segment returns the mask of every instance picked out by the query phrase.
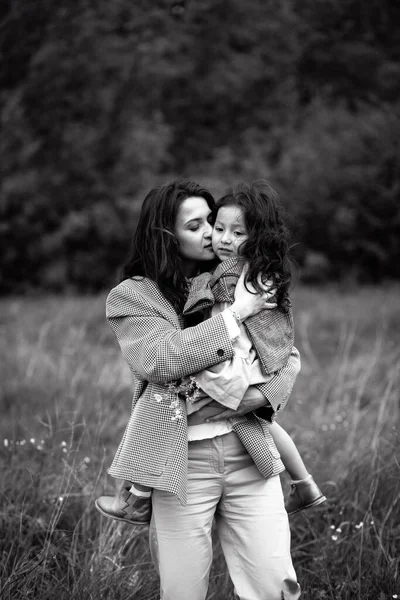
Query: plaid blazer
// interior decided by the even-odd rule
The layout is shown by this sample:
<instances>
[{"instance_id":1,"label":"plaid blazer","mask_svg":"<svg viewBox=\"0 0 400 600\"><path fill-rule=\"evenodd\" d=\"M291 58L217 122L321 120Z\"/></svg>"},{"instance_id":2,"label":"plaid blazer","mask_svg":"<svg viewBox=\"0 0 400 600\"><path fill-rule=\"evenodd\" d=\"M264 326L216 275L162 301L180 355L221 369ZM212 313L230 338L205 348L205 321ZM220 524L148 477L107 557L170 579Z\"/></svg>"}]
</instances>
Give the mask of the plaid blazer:
<instances>
[{"instance_id":1,"label":"plaid blazer","mask_svg":"<svg viewBox=\"0 0 400 600\"><path fill-rule=\"evenodd\" d=\"M132 373L134 386L131 415L122 439L109 471L110 475L171 492L177 495L183 505L187 501L187 473L188 453L186 403L176 394L171 382L233 357L233 348L223 317L219 314L193 327L184 329L183 317L178 315L153 281L145 278L132 278L124 281L110 291L106 304L106 315ZM284 468L261 410L247 415L245 421L234 423L233 427L263 476L268 477L281 472ZM298 351L294 348L289 360L270 382L259 386L275 410L280 410L286 402L300 368L300 361Z\"/></svg>"},{"instance_id":2,"label":"plaid blazer","mask_svg":"<svg viewBox=\"0 0 400 600\"><path fill-rule=\"evenodd\" d=\"M255 349L265 373L273 373L284 366L288 361L294 342L294 326L291 306L286 313L282 312L279 308L264 310L246 319L244 325ZM243 262L234 257L221 262L212 273L206 272L192 279L183 313L185 315L194 313L210 307L216 302L233 302L236 285L243 268Z\"/></svg>"}]
</instances>

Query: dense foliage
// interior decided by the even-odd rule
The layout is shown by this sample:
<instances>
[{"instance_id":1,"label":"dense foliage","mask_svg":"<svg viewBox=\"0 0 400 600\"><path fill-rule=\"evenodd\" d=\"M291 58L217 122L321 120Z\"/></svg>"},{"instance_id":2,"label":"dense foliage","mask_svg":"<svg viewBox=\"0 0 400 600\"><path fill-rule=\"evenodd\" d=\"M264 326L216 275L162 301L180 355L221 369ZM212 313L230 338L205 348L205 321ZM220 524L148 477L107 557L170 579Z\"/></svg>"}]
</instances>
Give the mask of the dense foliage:
<instances>
[{"instance_id":1,"label":"dense foliage","mask_svg":"<svg viewBox=\"0 0 400 600\"><path fill-rule=\"evenodd\" d=\"M0 155L0 212L1 292L21 291L28 287L96 289L110 284L125 254L144 192L156 183L181 174L197 179L218 193L235 180L267 177L279 189L294 229L297 258L309 278L343 277L374 280L400 276L400 35L399 31L400 5L394 0L341 0L301 0L208 0L96 1L7 0L0 10L0 100L1 122Z\"/></svg>"}]
</instances>

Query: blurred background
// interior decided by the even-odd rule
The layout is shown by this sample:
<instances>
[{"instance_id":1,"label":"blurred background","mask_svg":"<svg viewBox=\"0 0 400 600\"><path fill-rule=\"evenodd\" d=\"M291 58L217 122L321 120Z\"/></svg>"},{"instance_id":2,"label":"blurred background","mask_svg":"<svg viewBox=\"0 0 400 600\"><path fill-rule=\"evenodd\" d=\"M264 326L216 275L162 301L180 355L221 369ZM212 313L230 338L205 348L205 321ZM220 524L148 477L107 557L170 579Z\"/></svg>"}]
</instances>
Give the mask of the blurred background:
<instances>
[{"instance_id":1,"label":"blurred background","mask_svg":"<svg viewBox=\"0 0 400 600\"><path fill-rule=\"evenodd\" d=\"M147 532L102 518L93 507L96 496L115 491L115 482L106 474L130 415L132 391L130 372L105 317L105 299L126 256L142 200L151 187L181 175L199 181L217 196L236 181L266 178L278 190L291 225L298 272L292 294L296 342L303 365L286 410L279 416L328 501L291 518L293 560L306 600L392 600L400 597L400 300L400 2L388 0L2 0L0 14L0 597L5 600L159 600L159 581L148 551ZM234 600L235 596L217 540L207 600ZM289 477L282 473L284 493L289 492Z\"/></svg>"},{"instance_id":2,"label":"blurred background","mask_svg":"<svg viewBox=\"0 0 400 600\"><path fill-rule=\"evenodd\" d=\"M297 258L304 280L321 281L346 277L350 281L373 282L400 277L400 5L394 0L301 0L209 0L95 1L5 0L0 11L0 106L2 127L0 145L0 252L1 272L0 293L21 292L29 288L90 291L108 287L125 256L141 202L149 189L180 174L204 183L217 195L238 179L268 178L280 193L293 227Z\"/></svg>"}]
</instances>

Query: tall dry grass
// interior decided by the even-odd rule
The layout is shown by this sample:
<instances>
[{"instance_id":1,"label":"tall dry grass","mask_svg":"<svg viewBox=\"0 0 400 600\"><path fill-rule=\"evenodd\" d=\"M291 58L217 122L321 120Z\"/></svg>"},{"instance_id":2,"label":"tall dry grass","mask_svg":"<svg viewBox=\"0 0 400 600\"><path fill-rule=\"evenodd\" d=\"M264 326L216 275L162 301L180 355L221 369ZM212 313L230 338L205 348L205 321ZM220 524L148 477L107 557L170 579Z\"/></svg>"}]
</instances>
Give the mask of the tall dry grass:
<instances>
[{"instance_id":1,"label":"tall dry grass","mask_svg":"<svg viewBox=\"0 0 400 600\"><path fill-rule=\"evenodd\" d=\"M105 473L123 431L130 408L130 376L110 329L104 320L104 298L52 298L1 300L1 412L0 435L1 471L0 486L1 552L0 595L1 599L80 600L157 600L158 580L149 555L145 532L135 532L130 526L105 520L94 509L93 498L114 486ZM299 288L293 294L296 325L296 343L302 353L302 369L289 405L279 420L294 437L310 470L329 499L327 505L291 517L293 558L307 600L333 599L382 600L400 597L399 565L400 557L400 468L398 431L399 415L400 325L399 286L351 290ZM231 600L234 595L217 542L208 599ZM288 479L283 475L284 490L288 491Z\"/></svg>"}]
</instances>

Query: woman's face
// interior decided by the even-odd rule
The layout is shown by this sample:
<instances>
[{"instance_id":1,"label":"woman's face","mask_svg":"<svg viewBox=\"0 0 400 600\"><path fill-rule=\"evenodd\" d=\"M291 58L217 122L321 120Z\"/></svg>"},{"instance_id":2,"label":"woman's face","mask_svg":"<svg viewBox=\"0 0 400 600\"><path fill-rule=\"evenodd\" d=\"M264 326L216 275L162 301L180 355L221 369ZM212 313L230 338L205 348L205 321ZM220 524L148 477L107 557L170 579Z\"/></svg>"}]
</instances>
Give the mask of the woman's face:
<instances>
[{"instance_id":1,"label":"woman's face","mask_svg":"<svg viewBox=\"0 0 400 600\"><path fill-rule=\"evenodd\" d=\"M219 208L213 230L212 239L212 244L214 252L221 261L231 257L238 256L239 252L239 248L242 243L248 239L248 233L244 223L244 218L243 211L238 206L224 206Z\"/></svg>"},{"instance_id":2,"label":"woman's face","mask_svg":"<svg viewBox=\"0 0 400 600\"><path fill-rule=\"evenodd\" d=\"M179 244L179 254L183 262L185 275L189 276L194 275L197 270L197 263L200 261L209 261L215 258L211 243L212 227L212 213L205 199L201 197L193 196L183 201L179 208L174 232Z\"/></svg>"}]
</instances>

